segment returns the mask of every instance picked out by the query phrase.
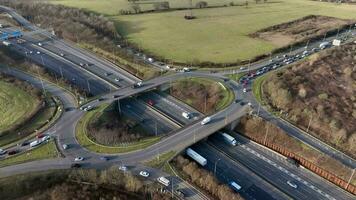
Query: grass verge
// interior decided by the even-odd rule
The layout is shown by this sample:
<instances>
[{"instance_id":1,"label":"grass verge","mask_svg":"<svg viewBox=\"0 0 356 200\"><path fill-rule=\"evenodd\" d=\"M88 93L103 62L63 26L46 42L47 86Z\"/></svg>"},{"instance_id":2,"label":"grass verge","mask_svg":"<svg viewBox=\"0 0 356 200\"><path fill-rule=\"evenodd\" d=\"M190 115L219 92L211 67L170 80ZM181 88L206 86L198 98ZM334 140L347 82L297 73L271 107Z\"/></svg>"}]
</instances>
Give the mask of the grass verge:
<instances>
[{"instance_id":1,"label":"grass verge","mask_svg":"<svg viewBox=\"0 0 356 200\"><path fill-rule=\"evenodd\" d=\"M176 155L176 152L174 151L170 151L159 155L157 155L157 157L149 161L145 162L145 165L155 168L161 168L165 166L168 161ZM167 165L166 167L168 167Z\"/></svg>"},{"instance_id":2,"label":"grass verge","mask_svg":"<svg viewBox=\"0 0 356 200\"><path fill-rule=\"evenodd\" d=\"M51 158L55 158L59 156L55 143L52 139L51 141L46 144L44 144L32 150L23 152L23 153L10 157L0 161L0 167L4 167L6 166L28 162L36 160L39 160Z\"/></svg>"},{"instance_id":3,"label":"grass verge","mask_svg":"<svg viewBox=\"0 0 356 200\"><path fill-rule=\"evenodd\" d=\"M227 75L227 77L237 82L239 82L239 81L241 78L242 77L248 73L245 72L240 72L242 73L232 74Z\"/></svg>"},{"instance_id":4,"label":"grass verge","mask_svg":"<svg viewBox=\"0 0 356 200\"><path fill-rule=\"evenodd\" d=\"M262 86L264 81L268 76L269 75L265 75L258 77L253 83L252 87L252 91L257 101L263 105L264 105L263 96L263 91Z\"/></svg>"},{"instance_id":5,"label":"grass verge","mask_svg":"<svg viewBox=\"0 0 356 200\"><path fill-rule=\"evenodd\" d=\"M126 145L114 146L107 146L99 144L89 139L86 132L87 131L87 127L89 123L93 118L97 116L106 109L109 105L108 104L104 104L99 107L85 114L82 119L81 118L78 124L77 123L76 132L76 138L81 146L91 151L99 153L114 154L119 153L123 153L135 151L146 148L160 141L161 137L152 137L143 139L136 142L130 143Z\"/></svg>"}]
</instances>

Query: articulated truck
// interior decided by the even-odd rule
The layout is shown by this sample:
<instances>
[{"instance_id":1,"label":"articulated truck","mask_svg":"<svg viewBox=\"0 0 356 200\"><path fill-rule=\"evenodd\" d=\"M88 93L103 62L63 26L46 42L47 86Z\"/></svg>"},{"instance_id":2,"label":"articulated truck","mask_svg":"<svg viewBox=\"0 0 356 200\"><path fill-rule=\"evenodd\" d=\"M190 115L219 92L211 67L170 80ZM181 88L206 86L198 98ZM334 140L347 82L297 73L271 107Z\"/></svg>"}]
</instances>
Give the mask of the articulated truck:
<instances>
[{"instance_id":1,"label":"articulated truck","mask_svg":"<svg viewBox=\"0 0 356 200\"><path fill-rule=\"evenodd\" d=\"M190 148L189 147L186 151L186 154L193 159L202 166L205 166L207 164L207 160L196 152Z\"/></svg>"},{"instance_id":2,"label":"articulated truck","mask_svg":"<svg viewBox=\"0 0 356 200\"><path fill-rule=\"evenodd\" d=\"M228 143L233 146L236 146L237 142L235 138L230 135L226 133L221 133L221 135L227 143Z\"/></svg>"}]
</instances>

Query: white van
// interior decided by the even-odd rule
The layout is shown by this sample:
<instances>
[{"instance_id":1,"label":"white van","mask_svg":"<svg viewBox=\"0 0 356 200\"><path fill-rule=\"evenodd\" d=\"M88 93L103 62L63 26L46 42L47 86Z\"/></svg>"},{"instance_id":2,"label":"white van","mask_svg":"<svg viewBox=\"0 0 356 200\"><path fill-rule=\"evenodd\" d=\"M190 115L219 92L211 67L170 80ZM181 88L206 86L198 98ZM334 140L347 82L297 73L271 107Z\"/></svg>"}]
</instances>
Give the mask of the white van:
<instances>
[{"instance_id":1,"label":"white van","mask_svg":"<svg viewBox=\"0 0 356 200\"><path fill-rule=\"evenodd\" d=\"M210 122L211 120L211 118L209 117L204 118L201 122L201 125L204 125Z\"/></svg>"},{"instance_id":2,"label":"white van","mask_svg":"<svg viewBox=\"0 0 356 200\"><path fill-rule=\"evenodd\" d=\"M162 184L166 186L169 186L170 182L167 178L163 177L159 177L158 179L157 177L157 181Z\"/></svg>"}]
</instances>

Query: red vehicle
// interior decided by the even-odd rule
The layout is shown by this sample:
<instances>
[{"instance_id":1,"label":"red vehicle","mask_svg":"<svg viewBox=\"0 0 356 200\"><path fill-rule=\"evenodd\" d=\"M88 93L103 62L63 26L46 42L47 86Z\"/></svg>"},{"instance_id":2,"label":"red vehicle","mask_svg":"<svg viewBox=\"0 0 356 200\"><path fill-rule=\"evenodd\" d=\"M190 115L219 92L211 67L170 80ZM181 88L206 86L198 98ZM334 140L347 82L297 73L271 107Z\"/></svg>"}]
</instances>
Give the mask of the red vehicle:
<instances>
[{"instance_id":1,"label":"red vehicle","mask_svg":"<svg viewBox=\"0 0 356 200\"><path fill-rule=\"evenodd\" d=\"M38 133L36 137L39 139L44 137L45 135L40 133L39 134Z\"/></svg>"},{"instance_id":2,"label":"red vehicle","mask_svg":"<svg viewBox=\"0 0 356 200\"><path fill-rule=\"evenodd\" d=\"M151 106L155 105L154 104L154 101L150 99L150 101L149 99L147 103Z\"/></svg>"},{"instance_id":3,"label":"red vehicle","mask_svg":"<svg viewBox=\"0 0 356 200\"><path fill-rule=\"evenodd\" d=\"M12 150L8 152L8 155L14 155L18 153L18 151L16 150Z\"/></svg>"}]
</instances>

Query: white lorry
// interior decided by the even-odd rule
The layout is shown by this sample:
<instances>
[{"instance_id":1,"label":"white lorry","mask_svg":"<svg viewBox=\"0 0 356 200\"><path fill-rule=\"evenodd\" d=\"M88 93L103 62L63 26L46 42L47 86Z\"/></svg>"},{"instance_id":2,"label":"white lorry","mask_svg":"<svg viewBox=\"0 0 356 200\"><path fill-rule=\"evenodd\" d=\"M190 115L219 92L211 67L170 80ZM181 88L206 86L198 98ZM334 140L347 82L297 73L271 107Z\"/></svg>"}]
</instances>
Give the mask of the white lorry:
<instances>
[{"instance_id":1,"label":"white lorry","mask_svg":"<svg viewBox=\"0 0 356 200\"><path fill-rule=\"evenodd\" d=\"M186 154L193 159L202 166L205 166L207 164L207 160L199 154L192 149L190 148L189 147L186 151Z\"/></svg>"},{"instance_id":2,"label":"white lorry","mask_svg":"<svg viewBox=\"0 0 356 200\"><path fill-rule=\"evenodd\" d=\"M162 176L163 177L158 177L157 180L158 182L166 186L169 186L170 182L168 179Z\"/></svg>"},{"instance_id":3,"label":"white lorry","mask_svg":"<svg viewBox=\"0 0 356 200\"><path fill-rule=\"evenodd\" d=\"M211 121L211 117L207 117L205 118L201 121L201 125L204 125L210 122Z\"/></svg>"},{"instance_id":4,"label":"white lorry","mask_svg":"<svg viewBox=\"0 0 356 200\"><path fill-rule=\"evenodd\" d=\"M221 135L227 143L228 143L233 146L236 146L237 142L235 138L230 135L226 133L221 133Z\"/></svg>"}]
</instances>

